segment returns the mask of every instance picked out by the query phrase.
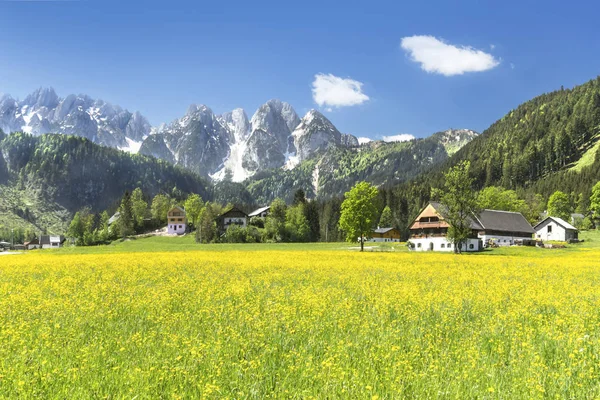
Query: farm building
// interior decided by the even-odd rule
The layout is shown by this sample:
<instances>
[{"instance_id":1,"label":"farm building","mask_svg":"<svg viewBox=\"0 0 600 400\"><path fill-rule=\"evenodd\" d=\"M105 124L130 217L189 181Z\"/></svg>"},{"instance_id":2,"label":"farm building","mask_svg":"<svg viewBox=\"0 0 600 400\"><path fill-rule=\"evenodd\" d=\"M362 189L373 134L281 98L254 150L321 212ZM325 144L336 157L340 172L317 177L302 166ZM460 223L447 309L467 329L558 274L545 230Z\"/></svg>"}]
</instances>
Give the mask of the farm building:
<instances>
[{"instance_id":1,"label":"farm building","mask_svg":"<svg viewBox=\"0 0 600 400\"><path fill-rule=\"evenodd\" d=\"M544 241L565 241L578 240L578 230L572 225L560 218L548 216L534 227L536 240L537 239Z\"/></svg>"},{"instance_id":2,"label":"farm building","mask_svg":"<svg viewBox=\"0 0 600 400\"><path fill-rule=\"evenodd\" d=\"M177 206L169 210L167 215L168 223L167 229L167 233L172 234L182 234L186 232L187 227L186 212L182 207Z\"/></svg>"},{"instance_id":3,"label":"farm building","mask_svg":"<svg viewBox=\"0 0 600 400\"><path fill-rule=\"evenodd\" d=\"M478 251L491 244L501 246L508 246L516 244L523 244L532 240L534 230L521 213L485 209L477 215L473 214L469 220L471 231L471 236L461 250L466 251ZM413 222L410 228L411 236L410 241L412 250L421 251L435 250L440 251L454 251L454 245L447 240L447 235L449 224L445 222L443 215L445 206L436 202L430 202Z\"/></svg>"},{"instance_id":4,"label":"farm building","mask_svg":"<svg viewBox=\"0 0 600 400\"><path fill-rule=\"evenodd\" d=\"M224 213L218 217L218 226L221 232L225 231L230 227L228 226L237 225L244 228L247 226L248 216L245 212L235 207Z\"/></svg>"},{"instance_id":5,"label":"farm building","mask_svg":"<svg viewBox=\"0 0 600 400\"><path fill-rule=\"evenodd\" d=\"M455 251L454 244L448 241L447 236L449 225L444 219L443 214L444 209L443 205L437 202L430 202L419 214L410 226L410 238L408 242L409 248L414 251ZM473 218L470 221L472 234L462 246L461 250L470 252L482 250L483 246L482 240L478 238L477 233L484 228Z\"/></svg>"},{"instance_id":6,"label":"farm building","mask_svg":"<svg viewBox=\"0 0 600 400\"><path fill-rule=\"evenodd\" d=\"M264 206L266 207L262 207L248 214L249 219L250 218L255 217L259 217L264 218L268 215L270 210L270 206Z\"/></svg>"},{"instance_id":7,"label":"farm building","mask_svg":"<svg viewBox=\"0 0 600 400\"><path fill-rule=\"evenodd\" d=\"M57 248L62 247L65 241L65 237L63 236L42 235L40 238L39 242L42 249L55 248Z\"/></svg>"},{"instance_id":8,"label":"farm building","mask_svg":"<svg viewBox=\"0 0 600 400\"><path fill-rule=\"evenodd\" d=\"M400 232L398 229L389 227L390 228L378 228L373 231L369 240L373 242L400 242Z\"/></svg>"},{"instance_id":9,"label":"farm building","mask_svg":"<svg viewBox=\"0 0 600 400\"><path fill-rule=\"evenodd\" d=\"M521 213L495 210L484 209L475 217L483 229L478 232L478 236L483 242L484 246L491 245L504 246L508 246L516 244L522 244L533 241L532 237L535 232L533 228Z\"/></svg>"},{"instance_id":10,"label":"farm building","mask_svg":"<svg viewBox=\"0 0 600 400\"><path fill-rule=\"evenodd\" d=\"M39 249L40 247L40 243L39 239L36 238L24 243L24 247L25 246L27 250Z\"/></svg>"}]
</instances>

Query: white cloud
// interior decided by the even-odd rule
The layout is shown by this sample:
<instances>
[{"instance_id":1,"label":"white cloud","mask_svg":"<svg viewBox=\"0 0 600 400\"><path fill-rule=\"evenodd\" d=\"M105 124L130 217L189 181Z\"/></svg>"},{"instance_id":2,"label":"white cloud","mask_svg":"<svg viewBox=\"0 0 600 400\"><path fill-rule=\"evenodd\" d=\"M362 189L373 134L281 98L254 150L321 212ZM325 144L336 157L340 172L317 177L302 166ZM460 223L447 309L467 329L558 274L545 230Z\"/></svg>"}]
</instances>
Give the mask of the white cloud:
<instances>
[{"instance_id":1,"label":"white cloud","mask_svg":"<svg viewBox=\"0 0 600 400\"><path fill-rule=\"evenodd\" d=\"M415 136L414 136L410 134L396 134L398 135L387 136L383 136L383 141L388 142L402 142L409 141L415 139Z\"/></svg>"},{"instance_id":2,"label":"white cloud","mask_svg":"<svg viewBox=\"0 0 600 400\"><path fill-rule=\"evenodd\" d=\"M367 143L368 143L372 141L373 140L367 137L359 137L357 138L360 145Z\"/></svg>"},{"instance_id":3,"label":"white cloud","mask_svg":"<svg viewBox=\"0 0 600 400\"><path fill-rule=\"evenodd\" d=\"M490 49L493 50L494 50L496 46L494 44L490 44Z\"/></svg>"},{"instance_id":4,"label":"white cloud","mask_svg":"<svg viewBox=\"0 0 600 400\"><path fill-rule=\"evenodd\" d=\"M403 37L401 41L401 46L410 56L413 61L421 64L421 68L427 72L441 74L446 76L461 75L467 72L477 72L489 70L497 66L501 62L492 55L468 46L454 46L432 36L419 36Z\"/></svg>"},{"instance_id":5,"label":"white cloud","mask_svg":"<svg viewBox=\"0 0 600 400\"><path fill-rule=\"evenodd\" d=\"M313 100L320 106L327 106L329 111L333 107L339 107L359 105L369 100L368 96L362 92L363 83L349 78L342 78L329 74L321 74L316 74L312 86Z\"/></svg>"}]
</instances>

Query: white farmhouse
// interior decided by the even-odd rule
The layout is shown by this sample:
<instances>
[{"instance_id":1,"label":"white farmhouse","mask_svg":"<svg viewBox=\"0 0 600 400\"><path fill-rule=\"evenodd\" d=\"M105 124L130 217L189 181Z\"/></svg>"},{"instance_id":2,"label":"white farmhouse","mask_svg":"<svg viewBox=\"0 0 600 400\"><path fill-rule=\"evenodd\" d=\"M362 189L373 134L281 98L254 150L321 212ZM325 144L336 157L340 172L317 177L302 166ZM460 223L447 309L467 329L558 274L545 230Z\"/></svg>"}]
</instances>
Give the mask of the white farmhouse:
<instances>
[{"instance_id":1,"label":"white farmhouse","mask_svg":"<svg viewBox=\"0 0 600 400\"><path fill-rule=\"evenodd\" d=\"M64 236L60 236L42 235L40 238L39 242L42 249L54 248L58 248L62 247L65 241L65 237Z\"/></svg>"},{"instance_id":2,"label":"white farmhouse","mask_svg":"<svg viewBox=\"0 0 600 400\"><path fill-rule=\"evenodd\" d=\"M455 245L446 239L449 226L443 216L444 206L437 202L430 202L419 214L410 226L410 238L408 242L409 249L415 251L444 251L451 252L455 250ZM483 247L482 240L478 238L477 233L483 228L474 218L469 219L472 234L462 246L460 251L469 252L480 251Z\"/></svg>"},{"instance_id":3,"label":"white farmhouse","mask_svg":"<svg viewBox=\"0 0 600 400\"><path fill-rule=\"evenodd\" d=\"M185 233L187 228L186 211L181 207L177 206L168 211L167 220L168 220L167 233L169 234L176 234L180 235Z\"/></svg>"},{"instance_id":4,"label":"white farmhouse","mask_svg":"<svg viewBox=\"0 0 600 400\"><path fill-rule=\"evenodd\" d=\"M578 232L577 228L558 217L552 217L548 216L534 227L536 239L539 239L543 241L563 241L578 240Z\"/></svg>"},{"instance_id":5,"label":"white farmhouse","mask_svg":"<svg viewBox=\"0 0 600 400\"><path fill-rule=\"evenodd\" d=\"M483 229L478 232L478 237L483 240L484 247L492 243L498 246L510 246L516 244L526 244L533 241L534 230L531 225L521 213L496 210L485 209L475 216L475 217Z\"/></svg>"}]
</instances>

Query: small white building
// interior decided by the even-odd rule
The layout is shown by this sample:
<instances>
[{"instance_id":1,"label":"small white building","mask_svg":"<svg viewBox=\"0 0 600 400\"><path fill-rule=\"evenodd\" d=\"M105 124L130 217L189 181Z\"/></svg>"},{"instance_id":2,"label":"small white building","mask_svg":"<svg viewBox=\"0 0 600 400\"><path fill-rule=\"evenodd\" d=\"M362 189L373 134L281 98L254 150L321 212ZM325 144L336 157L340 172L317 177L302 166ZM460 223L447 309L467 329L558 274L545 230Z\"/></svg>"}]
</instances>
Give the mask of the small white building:
<instances>
[{"instance_id":1,"label":"small white building","mask_svg":"<svg viewBox=\"0 0 600 400\"><path fill-rule=\"evenodd\" d=\"M58 248L62 247L65 241L65 240L64 236L54 236L42 235L40 238L40 245L42 249L54 248Z\"/></svg>"},{"instance_id":2,"label":"small white building","mask_svg":"<svg viewBox=\"0 0 600 400\"><path fill-rule=\"evenodd\" d=\"M536 240L537 239L544 241L562 241L564 242L572 240L578 240L578 230L572 225L560 218L548 216L534 227Z\"/></svg>"},{"instance_id":3,"label":"small white building","mask_svg":"<svg viewBox=\"0 0 600 400\"><path fill-rule=\"evenodd\" d=\"M269 214L270 206L264 206L266 207L262 207L248 214L248 218L257 217L264 218Z\"/></svg>"},{"instance_id":4,"label":"small white building","mask_svg":"<svg viewBox=\"0 0 600 400\"><path fill-rule=\"evenodd\" d=\"M186 211L181 207L177 206L169 210L167 217L168 222L167 231L168 234L184 234L187 228Z\"/></svg>"}]
</instances>

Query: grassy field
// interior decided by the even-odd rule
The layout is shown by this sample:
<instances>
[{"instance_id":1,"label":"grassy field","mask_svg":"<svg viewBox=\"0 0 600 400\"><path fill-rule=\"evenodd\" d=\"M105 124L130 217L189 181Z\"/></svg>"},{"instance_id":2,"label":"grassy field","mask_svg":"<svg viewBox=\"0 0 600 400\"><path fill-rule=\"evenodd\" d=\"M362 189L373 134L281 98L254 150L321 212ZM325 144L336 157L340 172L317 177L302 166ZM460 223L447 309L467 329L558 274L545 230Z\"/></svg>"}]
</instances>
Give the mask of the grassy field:
<instances>
[{"instance_id":1,"label":"grassy field","mask_svg":"<svg viewBox=\"0 0 600 400\"><path fill-rule=\"evenodd\" d=\"M586 234L586 243L559 250L512 248L467 255L409 253L401 246L397 251L360 253L343 244L303 245L195 245L190 238L151 238L95 248L35 252L0 258L0 398L257 398L468 398L599 398L600 385L600 234Z\"/></svg>"}]
</instances>

